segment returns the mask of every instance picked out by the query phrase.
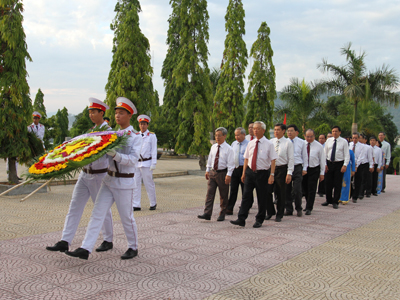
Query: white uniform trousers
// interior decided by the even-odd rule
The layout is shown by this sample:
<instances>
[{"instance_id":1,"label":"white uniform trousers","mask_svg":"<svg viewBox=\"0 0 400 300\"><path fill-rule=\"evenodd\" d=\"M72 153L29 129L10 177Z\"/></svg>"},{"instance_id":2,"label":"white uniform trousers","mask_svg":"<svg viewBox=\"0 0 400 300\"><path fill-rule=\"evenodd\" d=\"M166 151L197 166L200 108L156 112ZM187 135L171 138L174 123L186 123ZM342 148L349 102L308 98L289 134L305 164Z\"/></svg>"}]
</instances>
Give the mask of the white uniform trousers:
<instances>
[{"instance_id":1,"label":"white uniform trousers","mask_svg":"<svg viewBox=\"0 0 400 300\"><path fill-rule=\"evenodd\" d=\"M83 213L85 207L90 196L93 202L95 202L102 181L105 176L105 173L101 174L87 174L82 172L79 177L74 189L68 213L66 217L62 236L62 240L67 241L70 245L75 235ZM103 239L108 242L113 242L113 225L111 209L109 209L106 214L102 229Z\"/></svg>"},{"instance_id":2,"label":"white uniform trousers","mask_svg":"<svg viewBox=\"0 0 400 300\"><path fill-rule=\"evenodd\" d=\"M128 243L128 248L136 250L138 245L137 236L137 226L133 214L132 206L133 204L132 197L133 199L133 189L118 189L109 187L103 182L100 188L88 226L86 234L81 247L87 250L91 253L99 235L101 226L103 223L107 213L110 209L113 203L115 202L118 210Z\"/></svg>"},{"instance_id":3,"label":"white uniform trousers","mask_svg":"<svg viewBox=\"0 0 400 300\"><path fill-rule=\"evenodd\" d=\"M155 184L153 178L153 170L150 170L150 167L138 167L137 169L136 167L135 178L135 192L133 204L133 207L141 207L141 182L143 177L143 182L145 186L150 203L150 206L154 206L158 203L156 203L156 199Z\"/></svg>"}]
</instances>

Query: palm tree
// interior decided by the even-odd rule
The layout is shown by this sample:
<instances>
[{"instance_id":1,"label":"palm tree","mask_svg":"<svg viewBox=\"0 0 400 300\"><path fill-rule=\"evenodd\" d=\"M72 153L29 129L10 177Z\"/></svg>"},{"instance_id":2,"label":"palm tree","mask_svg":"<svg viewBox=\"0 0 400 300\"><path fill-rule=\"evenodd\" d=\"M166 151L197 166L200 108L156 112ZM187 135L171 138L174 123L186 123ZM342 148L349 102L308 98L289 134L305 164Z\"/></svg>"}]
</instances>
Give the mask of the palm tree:
<instances>
[{"instance_id":1,"label":"palm tree","mask_svg":"<svg viewBox=\"0 0 400 300\"><path fill-rule=\"evenodd\" d=\"M290 81L290 85L284 87L280 95L281 100L283 100L284 104L283 106L277 108L276 113L286 113L291 123L299 124L303 133L309 128L309 124L312 119L319 111L322 107L322 101L319 97L325 90L325 86L315 82L307 83L304 79L301 81L297 78L292 78Z\"/></svg>"},{"instance_id":2,"label":"palm tree","mask_svg":"<svg viewBox=\"0 0 400 300\"><path fill-rule=\"evenodd\" d=\"M329 91L343 95L349 99L354 108L352 132L357 132L357 107L360 102L368 100L373 100L379 103L384 103L397 106L400 100L400 96L395 91L399 83L399 78L394 69L389 69L388 66L383 65L382 68L378 68L375 72L368 72L364 61L366 56L365 50L357 55L354 50L351 50L351 43L348 43L345 47L341 48L341 54L346 56L346 65L342 66L337 66L329 63L324 58L321 63L316 66L323 72L331 72L334 77L323 82Z\"/></svg>"}]
</instances>

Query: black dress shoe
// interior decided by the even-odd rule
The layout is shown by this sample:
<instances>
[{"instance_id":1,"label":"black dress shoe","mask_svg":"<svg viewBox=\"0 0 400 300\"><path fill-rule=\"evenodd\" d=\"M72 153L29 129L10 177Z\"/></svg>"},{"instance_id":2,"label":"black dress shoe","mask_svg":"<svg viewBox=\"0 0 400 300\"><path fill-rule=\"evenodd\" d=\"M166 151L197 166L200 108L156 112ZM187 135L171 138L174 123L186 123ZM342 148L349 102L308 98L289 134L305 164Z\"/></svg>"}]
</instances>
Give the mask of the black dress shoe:
<instances>
[{"instance_id":1,"label":"black dress shoe","mask_svg":"<svg viewBox=\"0 0 400 300\"><path fill-rule=\"evenodd\" d=\"M378 194L376 193L374 193L373 196L378 196Z\"/></svg>"},{"instance_id":2,"label":"black dress shoe","mask_svg":"<svg viewBox=\"0 0 400 300\"><path fill-rule=\"evenodd\" d=\"M253 224L253 228L260 228L262 225L263 224L257 221Z\"/></svg>"},{"instance_id":3,"label":"black dress shoe","mask_svg":"<svg viewBox=\"0 0 400 300\"><path fill-rule=\"evenodd\" d=\"M303 211L306 211L306 209L303 209Z\"/></svg>"},{"instance_id":4,"label":"black dress shoe","mask_svg":"<svg viewBox=\"0 0 400 300\"><path fill-rule=\"evenodd\" d=\"M338 209L338 204L334 203L332 205L334 209Z\"/></svg>"},{"instance_id":5,"label":"black dress shoe","mask_svg":"<svg viewBox=\"0 0 400 300\"><path fill-rule=\"evenodd\" d=\"M200 219L211 220L211 215L209 215L204 213L203 215L198 215L199 220Z\"/></svg>"},{"instance_id":6,"label":"black dress shoe","mask_svg":"<svg viewBox=\"0 0 400 300\"><path fill-rule=\"evenodd\" d=\"M319 197L324 197L324 194L319 194L318 193Z\"/></svg>"},{"instance_id":7,"label":"black dress shoe","mask_svg":"<svg viewBox=\"0 0 400 300\"><path fill-rule=\"evenodd\" d=\"M96 249L96 252L102 252L107 251L113 248L113 243L111 242L103 241L101 245Z\"/></svg>"},{"instance_id":8,"label":"black dress shoe","mask_svg":"<svg viewBox=\"0 0 400 300\"><path fill-rule=\"evenodd\" d=\"M133 211L141 211L141 208L139 207L133 207Z\"/></svg>"},{"instance_id":9,"label":"black dress shoe","mask_svg":"<svg viewBox=\"0 0 400 300\"><path fill-rule=\"evenodd\" d=\"M361 200L365 197L363 196L362 196L357 197Z\"/></svg>"},{"instance_id":10,"label":"black dress shoe","mask_svg":"<svg viewBox=\"0 0 400 300\"><path fill-rule=\"evenodd\" d=\"M382 189L381 193L385 193L384 189L383 191Z\"/></svg>"},{"instance_id":11,"label":"black dress shoe","mask_svg":"<svg viewBox=\"0 0 400 300\"><path fill-rule=\"evenodd\" d=\"M372 196L370 195L366 195L366 198L370 198Z\"/></svg>"},{"instance_id":12,"label":"black dress shoe","mask_svg":"<svg viewBox=\"0 0 400 300\"><path fill-rule=\"evenodd\" d=\"M329 204L329 203L325 201L326 202L324 202L320 205L324 206L328 206Z\"/></svg>"},{"instance_id":13,"label":"black dress shoe","mask_svg":"<svg viewBox=\"0 0 400 300\"><path fill-rule=\"evenodd\" d=\"M282 218L280 217L276 217L275 220L275 222L281 222Z\"/></svg>"},{"instance_id":14,"label":"black dress shoe","mask_svg":"<svg viewBox=\"0 0 400 300\"><path fill-rule=\"evenodd\" d=\"M353 204L354 203L357 203L357 199L352 199Z\"/></svg>"},{"instance_id":15,"label":"black dress shoe","mask_svg":"<svg viewBox=\"0 0 400 300\"><path fill-rule=\"evenodd\" d=\"M236 225L243 227L245 226L245 221L243 221L239 219L232 221L230 221L231 224Z\"/></svg>"},{"instance_id":16,"label":"black dress shoe","mask_svg":"<svg viewBox=\"0 0 400 300\"><path fill-rule=\"evenodd\" d=\"M68 251L69 247L68 242L62 240L58 242L53 246L48 246L47 245L46 250L53 251L58 251L63 252Z\"/></svg>"},{"instance_id":17,"label":"black dress shoe","mask_svg":"<svg viewBox=\"0 0 400 300\"><path fill-rule=\"evenodd\" d=\"M77 248L77 249L71 252L67 251L65 253L70 256L75 257L79 257L77 258L88 260L89 252L88 250L81 248Z\"/></svg>"},{"instance_id":18,"label":"black dress shoe","mask_svg":"<svg viewBox=\"0 0 400 300\"><path fill-rule=\"evenodd\" d=\"M224 215L220 215L217 219L217 221L224 221L225 220L225 216Z\"/></svg>"},{"instance_id":19,"label":"black dress shoe","mask_svg":"<svg viewBox=\"0 0 400 300\"><path fill-rule=\"evenodd\" d=\"M306 210L305 216L306 215L311 215L311 211L310 210Z\"/></svg>"},{"instance_id":20,"label":"black dress shoe","mask_svg":"<svg viewBox=\"0 0 400 300\"><path fill-rule=\"evenodd\" d=\"M149 210L156 210L157 204L155 205L150 207Z\"/></svg>"},{"instance_id":21,"label":"black dress shoe","mask_svg":"<svg viewBox=\"0 0 400 300\"><path fill-rule=\"evenodd\" d=\"M233 215L233 211L231 210L226 210L226 215Z\"/></svg>"},{"instance_id":22,"label":"black dress shoe","mask_svg":"<svg viewBox=\"0 0 400 300\"><path fill-rule=\"evenodd\" d=\"M270 220L271 219L273 215L266 215L265 220Z\"/></svg>"},{"instance_id":23,"label":"black dress shoe","mask_svg":"<svg viewBox=\"0 0 400 300\"><path fill-rule=\"evenodd\" d=\"M302 216L302 210L298 210L297 212L297 216L300 217Z\"/></svg>"},{"instance_id":24,"label":"black dress shoe","mask_svg":"<svg viewBox=\"0 0 400 300\"><path fill-rule=\"evenodd\" d=\"M284 216L288 216L293 215L293 212L286 212L288 211L284 212Z\"/></svg>"},{"instance_id":25,"label":"black dress shoe","mask_svg":"<svg viewBox=\"0 0 400 300\"><path fill-rule=\"evenodd\" d=\"M138 254L138 250L134 250L131 248L129 248L121 257L122 260L131 259L134 257L136 257Z\"/></svg>"}]
</instances>

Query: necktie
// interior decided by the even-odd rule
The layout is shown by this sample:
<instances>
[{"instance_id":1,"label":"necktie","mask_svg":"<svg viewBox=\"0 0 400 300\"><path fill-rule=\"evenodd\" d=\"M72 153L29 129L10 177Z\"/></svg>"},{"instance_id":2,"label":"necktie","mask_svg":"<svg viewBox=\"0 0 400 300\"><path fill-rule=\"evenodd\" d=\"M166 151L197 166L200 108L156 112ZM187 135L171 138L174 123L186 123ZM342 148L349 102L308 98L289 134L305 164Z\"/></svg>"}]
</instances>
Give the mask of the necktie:
<instances>
[{"instance_id":1,"label":"necktie","mask_svg":"<svg viewBox=\"0 0 400 300\"><path fill-rule=\"evenodd\" d=\"M220 145L216 146L218 147L217 153L216 154L214 164L214 170L218 170L219 157Z\"/></svg>"},{"instance_id":2,"label":"necktie","mask_svg":"<svg viewBox=\"0 0 400 300\"><path fill-rule=\"evenodd\" d=\"M310 151L310 143L308 143L307 148L308 159L308 163L309 163Z\"/></svg>"},{"instance_id":3,"label":"necktie","mask_svg":"<svg viewBox=\"0 0 400 300\"><path fill-rule=\"evenodd\" d=\"M36 125L37 130L38 132L38 125Z\"/></svg>"},{"instance_id":4,"label":"necktie","mask_svg":"<svg viewBox=\"0 0 400 300\"><path fill-rule=\"evenodd\" d=\"M277 140L276 142L275 149L276 153L279 154L279 142L281 141Z\"/></svg>"},{"instance_id":5,"label":"necktie","mask_svg":"<svg viewBox=\"0 0 400 300\"><path fill-rule=\"evenodd\" d=\"M255 148L254 150L252 159L251 168L254 171L258 170L255 168L257 167L256 164L257 159L258 147L259 139L258 141L257 139Z\"/></svg>"},{"instance_id":6,"label":"necktie","mask_svg":"<svg viewBox=\"0 0 400 300\"><path fill-rule=\"evenodd\" d=\"M254 135L253 137L252 135L250 140L253 140L254 139Z\"/></svg>"},{"instance_id":7,"label":"necktie","mask_svg":"<svg viewBox=\"0 0 400 300\"><path fill-rule=\"evenodd\" d=\"M336 145L337 141L335 138L334 143L332 148L331 157L331 162L334 162L335 161Z\"/></svg>"},{"instance_id":8,"label":"necktie","mask_svg":"<svg viewBox=\"0 0 400 300\"><path fill-rule=\"evenodd\" d=\"M143 132L142 135L141 133L142 137L144 136Z\"/></svg>"},{"instance_id":9,"label":"necktie","mask_svg":"<svg viewBox=\"0 0 400 300\"><path fill-rule=\"evenodd\" d=\"M238 168L240 164L240 153L241 143L239 143L239 147L237 147L237 151L235 157L235 167Z\"/></svg>"}]
</instances>

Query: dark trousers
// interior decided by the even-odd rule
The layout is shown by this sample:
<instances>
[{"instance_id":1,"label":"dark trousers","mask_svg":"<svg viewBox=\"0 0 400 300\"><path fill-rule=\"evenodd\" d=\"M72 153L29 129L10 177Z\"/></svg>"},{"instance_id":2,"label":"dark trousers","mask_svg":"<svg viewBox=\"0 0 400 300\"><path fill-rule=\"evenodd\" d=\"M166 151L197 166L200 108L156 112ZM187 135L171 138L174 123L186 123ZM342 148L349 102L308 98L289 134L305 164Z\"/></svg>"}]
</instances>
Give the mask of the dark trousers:
<instances>
[{"instance_id":1,"label":"dark trousers","mask_svg":"<svg viewBox=\"0 0 400 300\"><path fill-rule=\"evenodd\" d=\"M352 199L355 200L358 198L363 198L364 196L363 189L362 191L363 186L363 182L365 179L367 173L369 173L369 164L367 163L363 164L360 164L357 169L357 171L355 174L354 184L354 189L352 195Z\"/></svg>"},{"instance_id":2,"label":"dark trousers","mask_svg":"<svg viewBox=\"0 0 400 300\"><path fill-rule=\"evenodd\" d=\"M229 184L225 184L225 178L227 173L226 169L225 171L218 172L212 169L209 173L208 187L207 191L205 207L204 212L205 214L212 215L213 208L216 190L218 186L220 197L220 206L221 210L220 215L226 215L226 209L228 202Z\"/></svg>"},{"instance_id":3,"label":"dark trousers","mask_svg":"<svg viewBox=\"0 0 400 300\"><path fill-rule=\"evenodd\" d=\"M247 168L245 174L244 192L241 205L238 216L238 219L243 220L243 221L247 219L249 210L251 208L254 201L253 197L253 193L254 187L256 190L258 206L258 212L256 216L256 221L260 223L264 222L267 210L274 209L272 198L272 185L268 185L268 179L270 175L270 170L261 170L254 172L249 168Z\"/></svg>"},{"instance_id":4,"label":"dark trousers","mask_svg":"<svg viewBox=\"0 0 400 300\"><path fill-rule=\"evenodd\" d=\"M388 160L384 159L383 166L384 167L383 170L383 176L382 187L382 191L385 191L386 185L386 170L387 172L386 165L387 161Z\"/></svg>"},{"instance_id":5,"label":"dark trousers","mask_svg":"<svg viewBox=\"0 0 400 300\"><path fill-rule=\"evenodd\" d=\"M287 213L293 213L293 200L294 198L296 212L297 211L301 211L302 209L302 198L303 194L302 189L302 182L303 178L302 173L303 167L300 163L294 167L294 170L292 174L292 182L287 185L286 196L286 203L285 207Z\"/></svg>"},{"instance_id":6,"label":"dark trousers","mask_svg":"<svg viewBox=\"0 0 400 300\"><path fill-rule=\"evenodd\" d=\"M234 169L234 170L231 177L231 182L229 199L227 209L228 210L232 212L236 203L238 194L239 186L241 187L242 194L243 196L244 190L244 185L241 180L242 175L243 171L243 166L238 167Z\"/></svg>"},{"instance_id":7,"label":"dark trousers","mask_svg":"<svg viewBox=\"0 0 400 300\"><path fill-rule=\"evenodd\" d=\"M378 164L374 164L374 172L372 174L372 188L371 192L374 194L378 193L377 192L377 186L379 170L378 169Z\"/></svg>"},{"instance_id":8,"label":"dark trousers","mask_svg":"<svg viewBox=\"0 0 400 300\"><path fill-rule=\"evenodd\" d=\"M320 166L319 166L311 168L309 166L307 169L307 173L303 178L303 191L305 195L306 201L306 210L308 210L312 211L315 200L317 186L320 173ZM321 182L322 184L325 180Z\"/></svg>"},{"instance_id":9,"label":"dark trousers","mask_svg":"<svg viewBox=\"0 0 400 300\"><path fill-rule=\"evenodd\" d=\"M360 188L359 195L360 198L364 196L365 195L369 196L371 195L372 185L371 187L372 179L372 174L369 170L369 164L367 164L367 166L364 172L364 176L362 180L362 183Z\"/></svg>"},{"instance_id":10,"label":"dark trousers","mask_svg":"<svg viewBox=\"0 0 400 300\"><path fill-rule=\"evenodd\" d=\"M276 198L277 202L277 210L275 213L275 208L276 207L272 206L271 210L267 210L267 214L270 215L276 215L281 218L283 217L285 206L287 187L286 181L287 171L287 165L283 165L285 166L276 166L275 171L273 190L277 196Z\"/></svg>"},{"instance_id":11,"label":"dark trousers","mask_svg":"<svg viewBox=\"0 0 400 300\"><path fill-rule=\"evenodd\" d=\"M318 189L317 193L320 195L325 195L325 181L326 183L325 179L324 181L318 183Z\"/></svg>"},{"instance_id":12,"label":"dark trousers","mask_svg":"<svg viewBox=\"0 0 400 300\"><path fill-rule=\"evenodd\" d=\"M326 201L330 204L338 204L341 194L342 182L344 173L341 172L341 169L344 163L344 161L334 162L327 161L328 171L325 176L326 186ZM332 193L334 193L333 197L332 198Z\"/></svg>"}]
</instances>

